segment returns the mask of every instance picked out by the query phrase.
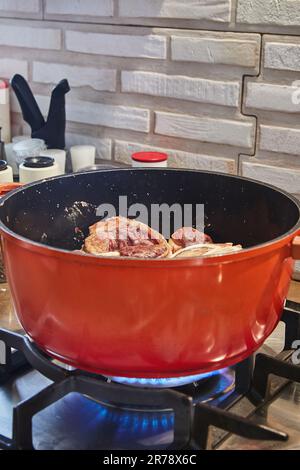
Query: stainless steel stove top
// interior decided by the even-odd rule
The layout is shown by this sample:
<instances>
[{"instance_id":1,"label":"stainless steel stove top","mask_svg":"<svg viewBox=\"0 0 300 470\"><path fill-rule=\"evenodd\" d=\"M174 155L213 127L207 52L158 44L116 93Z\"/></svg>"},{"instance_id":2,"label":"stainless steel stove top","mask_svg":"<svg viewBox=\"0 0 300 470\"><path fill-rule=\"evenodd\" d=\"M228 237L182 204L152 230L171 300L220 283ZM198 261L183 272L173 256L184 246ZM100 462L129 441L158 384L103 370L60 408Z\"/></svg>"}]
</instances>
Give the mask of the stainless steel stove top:
<instances>
[{"instance_id":1,"label":"stainless steel stove top","mask_svg":"<svg viewBox=\"0 0 300 470\"><path fill-rule=\"evenodd\" d=\"M265 441L249 440L233 435L232 435L223 443L218 448L221 450L300 450L300 384L294 383L289 383L284 387L271 403L264 406L252 415L251 421L254 423L268 426L284 432L289 436L288 440L284 442L274 441ZM246 410L247 404L244 404L245 408Z\"/></svg>"}]
</instances>

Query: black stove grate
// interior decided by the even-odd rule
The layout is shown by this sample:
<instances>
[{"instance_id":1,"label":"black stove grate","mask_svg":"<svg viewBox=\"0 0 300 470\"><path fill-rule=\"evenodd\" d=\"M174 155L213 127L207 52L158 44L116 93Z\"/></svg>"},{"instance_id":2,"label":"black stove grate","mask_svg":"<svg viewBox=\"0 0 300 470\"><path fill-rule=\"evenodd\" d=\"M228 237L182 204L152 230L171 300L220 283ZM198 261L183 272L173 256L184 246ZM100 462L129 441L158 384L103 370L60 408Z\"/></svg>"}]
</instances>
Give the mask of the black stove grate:
<instances>
[{"instance_id":1,"label":"black stove grate","mask_svg":"<svg viewBox=\"0 0 300 470\"><path fill-rule=\"evenodd\" d=\"M212 404L195 403L187 388L177 389L148 389L108 382L106 378L78 370L67 370L58 366L32 342L23 335L0 329L0 341L4 341L6 356L5 364L0 365L0 385L11 379L22 367L35 369L53 382L38 393L15 406L13 410L13 430L11 439L0 434L0 449L33 449L32 424L33 416L70 393L75 392L87 396L93 400L122 407L145 407L161 410L171 409L174 413L174 439L167 449L204 449L208 447L209 428L213 426L249 439L266 440L288 440L287 434L265 426L254 424L249 420L226 410L226 399L219 408ZM268 385L270 373L294 381L300 382L300 367L280 359L270 357L264 354L257 354L255 361L255 366L253 371L253 359L251 358L235 366L235 395L247 395L252 402L262 403L267 399L269 391ZM290 350L295 340L300 339L300 307L296 304L288 304L282 318L286 325L285 350Z\"/></svg>"}]
</instances>

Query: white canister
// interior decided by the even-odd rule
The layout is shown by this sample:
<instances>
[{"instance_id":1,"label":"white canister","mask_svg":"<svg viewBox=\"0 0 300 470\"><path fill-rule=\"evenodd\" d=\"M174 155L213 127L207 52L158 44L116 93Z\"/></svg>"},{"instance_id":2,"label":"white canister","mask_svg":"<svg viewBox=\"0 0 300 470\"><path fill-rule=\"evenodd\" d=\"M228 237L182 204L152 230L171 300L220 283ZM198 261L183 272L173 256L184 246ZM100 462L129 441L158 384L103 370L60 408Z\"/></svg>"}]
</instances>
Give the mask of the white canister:
<instances>
[{"instance_id":1,"label":"white canister","mask_svg":"<svg viewBox=\"0 0 300 470\"><path fill-rule=\"evenodd\" d=\"M95 163L96 150L95 146L91 145L75 145L70 148L71 159L73 172L75 172L85 167L96 164Z\"/></svg>"},{"instance_id":2,"label":"white canister","mask_svg":"<svg viewBox=\"0 0 300 470\"><path fill-rule=\"evenodd\" d=\"M22 140L18 142L13 146L13 150L15 154L15 159L17 164L19 165L23 162L25 158L30 157L38 157L42 151L42 150L46 149L45 143L44 140L40 139L28 139L26 140Z\"/></svg>"},{"instance_id":3,"label":"white canister","mask_svg":"<svg viewBox=\"0 0 300 470\"><path fill-rule=\"evenodd\" d=\"M60 169L59 165L55 162L53 158L44 156L37 157L30 157L25 159L25 160L19 167L20 182L24 184L30 183L36 181L55 176L60 175Z\"/></svg>"},{"instance_id":4,"label":"white canister","mask_svg":"<svg viewBox=\"0 0 300 470\"><path fill-rule=\"evenodd\" d=\"M11 167L9 166L5 160L0 160L0 183L9 183L13 182L13 172Z\"/></svg>"},{"instance_id":5,"label":"white canister","mask_svg":"<svg viewBox=\"0 0 300 470\"><path fill-rule=\"evenodd\" d=\"M41 151L40 156L48 156L54 158L55 161L58 165L60 169L61 174L65 174L66 156L66 151L61 149L47 149Z\"/></svg>"},{"instance_id":6,"label":"white canister","mask_svg":"<svg viewBox=\"0 0 300 470\"><path fill-rule=\"evenodd\" d=\"M135 167L145 167L149 168L162 167L167 167L168 163L168 156L166 153L160 152L145 151L141 152L137 152L131 155L132 162L132 166Z\"/></svg>"}]
</instances>

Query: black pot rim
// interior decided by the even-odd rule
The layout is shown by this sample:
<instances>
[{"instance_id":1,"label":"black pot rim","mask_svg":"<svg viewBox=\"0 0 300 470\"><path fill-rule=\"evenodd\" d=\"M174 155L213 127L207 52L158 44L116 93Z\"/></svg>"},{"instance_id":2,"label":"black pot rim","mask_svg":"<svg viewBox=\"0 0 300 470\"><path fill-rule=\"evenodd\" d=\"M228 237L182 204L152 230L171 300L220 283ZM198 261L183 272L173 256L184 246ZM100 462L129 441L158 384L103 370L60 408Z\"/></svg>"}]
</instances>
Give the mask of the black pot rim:
<instances>
[{"instance_id":1,"label":"black pot rim","mask_svg":"<svg viewBox=\"0 0 300 470\"><path fill-rule=\"evenodd\" d=\"M148 169L135 167L133 168L123 168L103 170L96 170L87 173L120 172L143 172L147 171L156 172L179 172L194 173L220 176L241 181L245 181L256 184L263 187L271 189L281 194L294 203L298 210L299 215L298 220L288 231L276 238L233 253L228 255L217 256L205 258L205 264L220 262L220 257L225 263L227 258L231 263L233 259L237 261L245 255L251 254L254 256L258 256L262 250L268 247L270 248L279 242L289 238L294 235L300 234L300 202L297 198L283 190L273 185L250 178L218 172L213 172L202 170L183 169L173 168L158 168ZM102 261L111 264L119 265L124 259L133 261L136 265L147 262L148 266L171 262L168 258L146 260L141 258L118 257L114 258L108 257L99 258L93 255L79 255L69 250L54 247L37 242L31 240L18 234L7 227L0 218L0 230L16 240L43 251L61 254L76 256L80 260L95 260L99 263ZM76 176L87 174L86 172L80 172L66 174L48 178L42 181L38 181L24 185L14 190L1 198L0 206L4 205L7 200L19 192L26 191L26 189L46 183L50 181L68 178L76 178ZM185 262L190 265L194 265L197 258L176 258L171 260L172 264L182 264Z\"/></svg>"}]
</instances>

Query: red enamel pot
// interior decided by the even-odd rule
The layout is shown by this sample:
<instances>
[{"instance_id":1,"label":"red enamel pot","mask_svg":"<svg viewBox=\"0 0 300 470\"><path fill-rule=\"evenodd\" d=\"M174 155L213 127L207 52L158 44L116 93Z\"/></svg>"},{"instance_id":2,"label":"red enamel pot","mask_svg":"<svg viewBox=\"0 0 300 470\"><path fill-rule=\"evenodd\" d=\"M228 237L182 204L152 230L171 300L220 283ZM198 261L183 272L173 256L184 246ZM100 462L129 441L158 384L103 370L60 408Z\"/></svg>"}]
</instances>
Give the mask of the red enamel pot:
<instances>
[{"instance_id":1,"label":"red enamel pot","mask_svg":"<svg viewBox=\"0 0 300 470\"><path fill-rule=\"evenodd\" d=\"M111 376L146 377L172 377L202 373L225 367L243 360L256 350L273 330L280 319L293 268L294 259L299 259L300 207L298 201L287 193L268 185L240 177L196 171L155 169L121 169L64 175L25 186L2 198L0 206L0 227L7 275L17 316L27 333L41 349L58 359L79 368ZM152 204L204 204L206 232L217 242L241 243L245 249L232 255L172 260L112 259L81 255L70 251L80 248L89 226L97 220L96 209L102 202L117 207L119 195L127 196L128 204L143 203L150 209Z\"/></svg>"}]
</instances>

